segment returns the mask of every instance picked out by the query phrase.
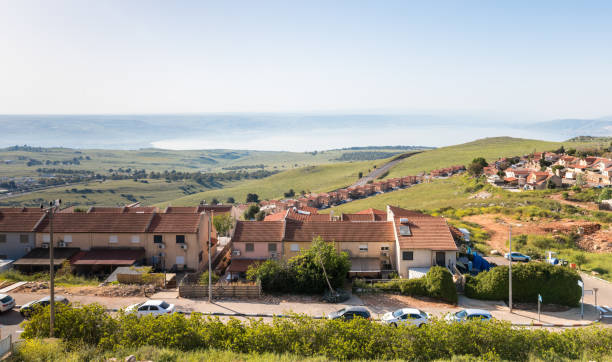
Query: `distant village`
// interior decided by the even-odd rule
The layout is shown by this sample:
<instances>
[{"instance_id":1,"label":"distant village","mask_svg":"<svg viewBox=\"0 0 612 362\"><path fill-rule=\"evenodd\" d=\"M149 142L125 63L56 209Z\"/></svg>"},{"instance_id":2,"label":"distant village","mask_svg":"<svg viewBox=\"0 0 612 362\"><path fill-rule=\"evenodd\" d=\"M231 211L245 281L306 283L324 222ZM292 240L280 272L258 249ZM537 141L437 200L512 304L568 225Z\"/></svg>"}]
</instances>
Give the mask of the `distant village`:
<instances>
[{"instance_id":1,"label":"distant village","mask_svg":"<svg viewBox=\"0 0 612 362\"><path fill-rule=\"evenodd\" d=\"M487 177L487 181L493 185L510 189L539 190L549 188L571 187L576 185L582 187L602 187L612 185L612 159L608 158L592 156L580 157L573 156L562 153L548 152L536 152L526 156L506 158L501 158L484 167L483 172Z\"/></svg>"}]
</instances>

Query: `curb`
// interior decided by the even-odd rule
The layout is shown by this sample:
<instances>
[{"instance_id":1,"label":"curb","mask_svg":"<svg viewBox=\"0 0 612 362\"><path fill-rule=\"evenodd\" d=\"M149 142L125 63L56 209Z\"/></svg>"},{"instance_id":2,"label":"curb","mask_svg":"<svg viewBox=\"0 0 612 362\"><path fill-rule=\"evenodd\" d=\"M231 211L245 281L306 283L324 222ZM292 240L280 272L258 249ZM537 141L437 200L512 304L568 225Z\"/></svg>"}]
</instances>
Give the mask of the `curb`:
<instances>
[{"instance_id":1,"label":"curb","mask_svg":"<svg viewBox=\"0 0 612 362\"><path fill-rule=\"evenodd\" d=\"M583 323L562 324L548 323L520 323L514 324L513 322L512 326L536 327L561 327L565 328L574 327L585 327L593 325L600 322L601 318L598 319L585 324Z\"/></svg>"}]
</instances>

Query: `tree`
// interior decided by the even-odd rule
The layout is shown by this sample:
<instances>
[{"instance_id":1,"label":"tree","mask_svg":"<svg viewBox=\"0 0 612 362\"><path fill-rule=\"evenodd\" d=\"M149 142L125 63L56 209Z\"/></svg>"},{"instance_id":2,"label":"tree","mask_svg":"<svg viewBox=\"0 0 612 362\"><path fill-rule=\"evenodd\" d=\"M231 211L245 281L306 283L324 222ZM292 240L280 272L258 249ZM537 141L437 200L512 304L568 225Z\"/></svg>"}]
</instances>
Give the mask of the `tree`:
<instances>
[{"instance_id":1,"label":"tree","mask_svg":"<svg viewBox=\"0 0 612 362\"><path fill-rule=\"evenodd\" d=\"M226 201L226 203L230 204L234 204L235 202L235 201L234 197L228 197Z\"/></svg>"},{"instance_id":2,"label":"tree","mask_svg":"<svg viewBox=\"0 0 612 362\"><path fill-rule=\"evenodd\" d=\"M468 164L467 170L470 175L475 176L480 176L483 172L483 167L481 164L472 162L469 166Z\"/></svg>"},{"instance_id":3,"label":"tree","mask_svg":"<svg viewBox=\"0 0 612 362\"><path fill-rule=\"evenodd\" d=\"M572 156L576 154L576 149L572 148L571 148L567 150L567 155L571 155Z\"/></svg>"},{"instance_id":4,"label":"tree","mask_svg":"<svg viewBox=\"0 0 612 362\"><path fill-rule=\"evenodd\" d=\"M245 220L252 220L254 219L256 214L260 211L259 206L255 205L250 205L244 213L243 216Z\"/></svg>"},{"instance_id":5,"label":"tree","mask_svg":"<svg viewBox=\"0 0 612 362\"><path fill-rule=\"evenodd\" d=\"M572 259L577 265L580 270L581 268L581 266L587 262L587 260L586 256L582 253L577 253Z\"/></svg>"},{"instance_id":6,"label":"tree","mask_svg":"<svg viewBox=\"0 0 612 362\"><path fill-rule=\"evenodd\" d=\"M227 236L228 233L232 226L233 222L233 220L229 213L223 213L221 214L215 215L213 218L213 223L216 230L219 234L223 236Z\"/></svg>"},{"instance_id":7,"label":"tree","mask_svg":"<svg viewBox=\"0 0 612 362\"><path fill-rule=\"evenodd\" d=\"M253 202L257 203L259 202L259 198L257 194L252 193L248 193L246 198L246 202L249 203Z\"/></svg>"},{"instance_id":8,"label":"tree","mask_svg":"<svg viewBox=\"0 0 612 362\"><path fill-rule=\"evenodd\" d=\"M473 159L472 163L476 163L482 165L483 168L488 166L488 164L484 158L483 157L480 157Z\"/></svg>"},{"instance_id":9,"label":"tree","mask_svg":"<svg viewBox=\"0 0 612 362\"><path fill-rule=\"evenodd\" d=\"M583 174L579 173L578 174L576 177L576 186L581 187L582 187L586 184L586 180L585 182Z\"/></svg>"},{"instance_id":10,"label":"tree","mask_svg":"<svg viewBox=\"0 0 612 362\"><path fill-rule=\"evenodd\" d=\"M264 221L266 215L265 211L260 211L255 214L255 219L258 221Z\"/></svg>"},{"instance_id":11,"label":"tree","mask_svg":"<svg viewBox=\"0 0 612 362\"><path fill-rule=\"evenodd\" d=\"M212 205L216 205L219 204L219 200L217 198L213 198L211 202Z\"/></svg>"},{"instance_id":12,"label":"tree","mask_svg":"<svg viewBox=\"0 0 612 362\"><path fill-rule=\"evenodd\" d=\"M350 260L345 252L338 253L332 243L327 243L319 236L313 239L313 240L310 248L289 260L288 265L292 272L295 288L302 293L321 293L327 289L327 283L322 266L323 264L330 283L333 288L339 288L343 286L347 274L350 269Z\"/></svg>"},{"instance_id":13,"label":"tree","mask_svg":"<svg viewBox=\"0 0 612 362\"><path fill-rule=\"evenodd\" d=\"M287 198L291 198L295 196L295 191L292 189L288 190L290 191L284 193L284 197Z\"/></svg>"},{"instance_id":14,"label":"tree","mask_svg":"<svg viewBox=\"0 0 612 362\"><path fill-rule=\"evenodd\" d=\"M539 161L539 164L542 169L544 169L552 164L551 162L547 161L543 158L542 157Z\"/></svg>"},{"instance_id":15,"label":"tree","mask_svg":"<svg viewBox=\"0 0 612 362\"><path fill-rule=\"evenodd\" d=\"M554 189L556 188L556 184L550 179L548 179L546 185L547 189Z\"/></svg>"}]
</instances>

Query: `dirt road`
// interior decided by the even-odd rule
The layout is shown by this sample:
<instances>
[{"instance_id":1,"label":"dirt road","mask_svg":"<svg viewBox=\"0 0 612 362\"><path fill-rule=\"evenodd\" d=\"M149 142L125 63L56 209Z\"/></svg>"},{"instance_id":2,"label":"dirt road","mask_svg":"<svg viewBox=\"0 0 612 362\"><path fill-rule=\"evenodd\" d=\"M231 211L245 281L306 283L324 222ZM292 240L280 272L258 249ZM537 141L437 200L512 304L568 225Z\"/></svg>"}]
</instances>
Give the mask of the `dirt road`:
<instances>
[{"instance_id":1,"label":"dirt road","mask_svg":"<svg viewBox=\"0 0 612 362\"><path fill-rule=\"evenodd\" d=\"M579 202L567 200L563 199L561 194L553 194L548 197L562 204L571 205L580 208L592 211L597 211L598 209L597 205L595 203L591 202Z\"/></svg>"}]
</instances>

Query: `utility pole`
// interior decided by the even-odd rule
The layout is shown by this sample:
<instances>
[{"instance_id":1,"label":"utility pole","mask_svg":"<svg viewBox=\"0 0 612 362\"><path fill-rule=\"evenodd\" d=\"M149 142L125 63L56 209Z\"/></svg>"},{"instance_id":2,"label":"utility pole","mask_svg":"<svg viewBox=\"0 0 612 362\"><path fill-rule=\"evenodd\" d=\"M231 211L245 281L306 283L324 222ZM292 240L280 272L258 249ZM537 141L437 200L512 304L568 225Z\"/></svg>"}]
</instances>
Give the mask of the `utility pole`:
<instances>
[{"instance_id":1,"label":"utility pole","mask_svg":"<svg viewBox=\"0 0 612 362\"><path fill-rule=\"evenodd\" d=\"M208 259L209 283L208 285L209 289L208 298L208 302L211 303L212 301L212 275L211 254L211 245L212 241L211 237L212 225L212 219L214 216L214 211L211 210L211 213L209 214L208 233Z\"/></svg>"},{"instance_id":2,"label":"utility pole","mask_svg":"<svg viewBox=\"0 0 612 362\"><path fill-rule=\"evenodd\" d=\"M49 207L45 210L41 204L41 209L43 209L47 214L49 218L49 249L50 271L50 282L49 286L50 292L50 338L54 338L55 305L54 277L55 276L54 263L54 251L53 220L55 209L61 204L61 200L56 200L49 203Z\"/></svg>"},{"instance_id":3,"label":"utility pole","mask_svg":"<svg viewBox=\"0 0 612 362\"><path fill-rule=\"evenodd\" d=\"M509 224L509 310L511 314L512 312L512 226L513 225Z\"/></svg>"}]
</instances>

